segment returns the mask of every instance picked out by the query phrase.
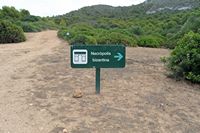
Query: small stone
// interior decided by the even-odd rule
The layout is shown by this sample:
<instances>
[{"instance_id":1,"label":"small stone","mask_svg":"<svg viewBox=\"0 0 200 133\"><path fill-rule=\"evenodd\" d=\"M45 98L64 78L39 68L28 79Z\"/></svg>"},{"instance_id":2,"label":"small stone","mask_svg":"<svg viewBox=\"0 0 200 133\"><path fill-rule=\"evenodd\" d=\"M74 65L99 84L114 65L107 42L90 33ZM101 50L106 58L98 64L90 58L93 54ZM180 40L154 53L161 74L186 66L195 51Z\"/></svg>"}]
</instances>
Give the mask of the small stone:
<instances>
[{"instance_id":1,"label":"small stone","mask_svg":"<svg viewBox=\"0 0 200 133\"><path fill-rule=\"evenodd\" d=\"M81 98L83 96L83 92L79 89L78 89L74 91L73 98Z\"/></svg>"},{"instance_id":2,"label":"small stone","mask_svg":"<svg viewBox=\"0 0 200 133\"><path fill-rule=\"evenodd\" d=\"M63 133L68 133L67 129L63 129Z\"/></svg>"}]
</instances>

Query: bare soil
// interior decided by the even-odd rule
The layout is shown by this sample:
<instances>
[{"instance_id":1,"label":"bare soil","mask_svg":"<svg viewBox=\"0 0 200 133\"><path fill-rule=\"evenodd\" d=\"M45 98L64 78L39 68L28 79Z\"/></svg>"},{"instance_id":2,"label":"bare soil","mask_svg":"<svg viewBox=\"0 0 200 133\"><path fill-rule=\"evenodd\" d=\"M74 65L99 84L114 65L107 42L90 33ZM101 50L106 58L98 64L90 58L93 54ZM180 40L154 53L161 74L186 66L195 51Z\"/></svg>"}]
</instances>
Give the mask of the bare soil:
<instances>
[{"instance_id":1,"label":"bare soil","mask_svg":"<svg viewBox=\"0 0 200 133\"><path fill-rule=\"evenodd\" d=\"M160 62L160 57L169 55L170 51L165 49L137 48L127 48L127 64L125 69L102 69L101 82L101 95L95 95L95 69L71 69L70 64L69 47L67 43L57 38L56 31L45 31L38 33L32 33L26 34L28 39L25 43L0 45L0 133L62 133L64 128L70 133L152 133L199 133L200 129L200 85L196 85L185 81L176 81L167 77L164 65ZM78 99L73 98L73 92L77 89L81 89L84 94L82 98Z\"/></svg>"}]
</instances>

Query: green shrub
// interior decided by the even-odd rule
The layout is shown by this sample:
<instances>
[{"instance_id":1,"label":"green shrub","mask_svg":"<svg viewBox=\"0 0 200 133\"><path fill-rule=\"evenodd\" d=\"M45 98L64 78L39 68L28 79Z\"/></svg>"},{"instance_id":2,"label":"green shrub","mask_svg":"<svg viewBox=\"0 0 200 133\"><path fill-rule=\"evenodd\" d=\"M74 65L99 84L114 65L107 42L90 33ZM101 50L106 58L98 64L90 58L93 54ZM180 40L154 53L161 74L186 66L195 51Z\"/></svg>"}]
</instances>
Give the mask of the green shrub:
<instances>
[{"instance_id":1,"label":"green shrub","mask_svg":"<svg viewBox=\"0 0 200 133\"><path fill-rule=\"evenodd\" d=\"M97 44L97 43L95 38L91 36L84 35L78 34L80 35L77 35L69 41L71 45L72 43L72 45L75 44Z\"/></svg>"},{"instance_id":2,"label":"green shrub","mask_svg":"<svg viewBox=\"0 0 200 133\"><path fill-rule=\"evenodd\" d=\"M108 31L108 33L99 35L97 38L97 43L100 44L123 44L129 46L138 46L136 45L137 43L137 42L135 38L133 37L132 37L116 32L109 33Z\"/></svg>"},{"instance_id":3,"label":"green shrub","mask_svg":"<svg viewBox=\"0 0 200 133\"><path fill-rule=\"evenodd\" d=\"M62 38L66 40L64 37L66 35L67 31L68 30L60 30L57 32L57 36L60 38Z\"/></svg>"},{"instance_id":4,"label":"green shrub","mask_svg":"<svg viewBox=\"0 0 200 133\"><path fill-rule=\"evenodd\" d=\"M47 23L42 21L38 21L38 22L31 23L36 27L37 27L38 31L40 31L50 29L50 25L49 27Z\"/></svg>"},{"instance_id":5,"label":"green shrub","mask_svg":"<svg viewBox=\"0 0 200 133\"><path fill-rule=\"evenodd\" d=\"M83 44L123 44L129 46L136 46L137 42L135 37L131 37L125 34L123 34L124 31L121 32L123 33L115 32L110 32L109 30L95 29L91 28L83 27L79 30L77 29L78 27L74 28L59 30L58 35L58 37L62 38L68 41L72 44L78 43ZM66 34L69 33L69 35Z\"/></svg>"},{"instance_id":6,"label":"green shrub","mask_svg":"<svg viewBox=\"0 0 200 133\"><path fill-rule=\"evenodd\" d=\"M178 42L178 44L174 50L172 51L171 55L167 60L167 65L168 67L172 72L173 77L178 78L183 78L191 81L194 82L200 83L200 34L191 32L187 34Z\"/></svg>"},{"instance_id":7,"label":"green shrub","mask_svg":"<svg viewBox=\"0 0 200 133\"><path fill-rule=\"evenodd\" d=\"M176 29L175 28L174 35L170 37L169 36L168 43L167 47L170 48L175 48L178 41L179 40L187 33L191 31L196 32L194 33L198 33L199 28L197 27L200 27L200 17L195 15L190 17L189 17L185 23L181 26L180 30Z\"/></svg>"},{"instance_id":8,"label":"green shrub","mask_svg":"<svg viewBox=\"0 0 200 133\"><path fill-rule=\"evenodd\" d=\"M21 15L19 11L14 8L16 7L13 7L3 6L1 11L4 17L11 19L18 19L22 16Z\"/></svg>"},{"instance_id":9,"label":"green shrub","mask_svg":"<svg viewBox=\"0 0 200 133\"><path fill-rule=\"evenodd\" d=\"M132 34L138 35L142 35L144 32L142 28L143 27L137 26L133 26L129 29Z\"/></svg>"},{"instance_id":10,"label":"green shrub","mask_svg":"<svg viewBox=\"0 0 200 133\"><path fill-rule=\"evenodd\" d=\"M26 22L22 22L21 25L22 28L24 32L37 32L41 31L40 27L34 25L34 24Z\"/></svg>"},{"instance_id":11,"label":"green shrub","mask_svg":"<svg viewBox=\"0 0 200 133\"><path fill-rule=\"evenodd\" d=\"M130 36L134 35L127 29L122 29L116 28L118 29L113 29L108 31L110 32L113 33L111 32L119 33L125 35Z\"/></svg>"},{"instance_id":12,"label":"green shrub","mask_svg":"<svg viewBox=\"0 0 200 133\"><path fill-rule=\"evenodd\" d=\"M96 38L95 38L92 36L87 36L87 39L86 44L97 44Z\"/></svg>"},{"instance_id":13,"label":"green shrub","mask_svg":"<svg viewBox=\"0 0 200 133\"><path fill-rule=\"evenodd\" d=\"M180 33L182 36L190 31L192 31L196 33L198 31L198 27L200 27L200 17L198 16L191 16L191 18L190 16L184 25L183 25L180 31Z\"/></svg>"},{"instance_id":14,"label":"green shrub","mask_svg":"<svg viewBox=\"0 0 200 133\"><path fill-rule=\"evenodd\" d=\"M163 43L163 39L159 37L155 36L144 36L140 37L140 38L138 42L138 45L142 47L149 47L156 48L161 47L162 43Z\"/></svg>"},{"instance_id":15,"label":"green shrub","mask_svg":"<svg viewBox=\"0 0 200 133\"><path fill-rule=\"evenodd\" d=\"M27 16L26 15L24 19L23 17L23 21L25 21L34 22L39 21L40 18L36 16L30 15Z\"/></svg>"},{"instance_id":16,"label":"green shrub","mask_svg":"<svg viewBox=\"0 0 200 133\"><path fill-rule=\"evenodd\" d=\"M15 43L22 42L26 40L25 37L25 36L22 29L19 27L13 24L8 21L0 21L0 43Z\"/></svg>"},{"instance_id":17,"label":"green shrub","mask_svg":"<svg viewBox=\"0 0 200 133\"><path fill-rule=\"evenodd\" d=\"M19 21L15 23L17 24L17 25L21 27L22 27L23 31L26 32L39 32L43 30L51 29L55 29L56 27L54 24L47 22L40 21L36 22L23 22Z\"/></svg>"}]
</instances>

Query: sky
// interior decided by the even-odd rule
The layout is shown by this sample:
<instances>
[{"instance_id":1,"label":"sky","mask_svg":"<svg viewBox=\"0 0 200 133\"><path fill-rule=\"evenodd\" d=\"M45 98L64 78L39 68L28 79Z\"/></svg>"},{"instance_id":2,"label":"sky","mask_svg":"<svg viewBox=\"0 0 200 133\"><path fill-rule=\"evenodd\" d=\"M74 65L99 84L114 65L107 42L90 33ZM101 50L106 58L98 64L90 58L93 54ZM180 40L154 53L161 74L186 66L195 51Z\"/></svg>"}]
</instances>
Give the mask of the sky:
<instances>
[{"instance_id":1,"label":"sky","mask_svg":"<svg viewBox=\"0 0 200 133\"><path fill-rule=\"evenodd\" d=\"M61 15L69 12L75 10L77 10L83 7L88 6L100 4L103 4L115 6L125 6L136 5L146 0L0 0L0 8L3 6L13 6L17 9L25 9L29 10L32 15L41 16L46 16Z\"/></svg>"}]
</instances>

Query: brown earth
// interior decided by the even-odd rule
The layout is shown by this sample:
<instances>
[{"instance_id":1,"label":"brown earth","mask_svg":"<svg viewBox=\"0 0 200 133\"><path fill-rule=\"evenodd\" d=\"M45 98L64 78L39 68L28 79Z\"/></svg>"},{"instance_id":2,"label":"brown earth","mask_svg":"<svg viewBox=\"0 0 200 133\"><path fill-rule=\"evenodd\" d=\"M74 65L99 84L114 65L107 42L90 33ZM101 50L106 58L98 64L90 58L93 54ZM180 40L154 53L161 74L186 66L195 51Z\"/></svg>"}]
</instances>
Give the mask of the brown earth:
<instances>
[{"instance_id":1,"label":"brown earth","mask_svg":"<svg viewBox=\"0 0 200 133\"><path fill-rule=\"evenodd\" d=\"M0 45L0 129L0 133L62 133L63 129L70 133L157 133L199 133L200 129L200 86L189 83L185 81L176 81L166 77L166 71L163 65L160 61L160 57L169 55L170 50L162 49L140 48L127 48L127 64L125 69L102 69L101 95L95 95L95 73L94 69L73 69L70 67L69 54L69 47L66 42L61 40L56 37L56 31L46 31L44 32L27 34L28 40L24 43L8 45ZM84 94L82 98L78 99L72 98L75 89L81 89Z\"/></svg>"}]
</instances>

